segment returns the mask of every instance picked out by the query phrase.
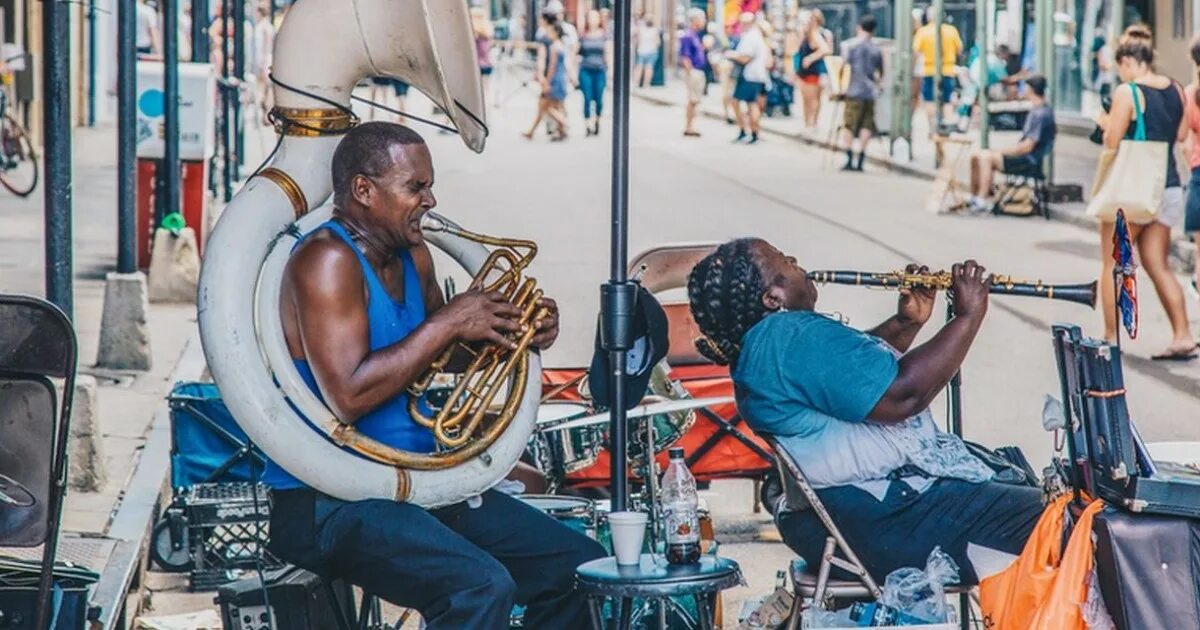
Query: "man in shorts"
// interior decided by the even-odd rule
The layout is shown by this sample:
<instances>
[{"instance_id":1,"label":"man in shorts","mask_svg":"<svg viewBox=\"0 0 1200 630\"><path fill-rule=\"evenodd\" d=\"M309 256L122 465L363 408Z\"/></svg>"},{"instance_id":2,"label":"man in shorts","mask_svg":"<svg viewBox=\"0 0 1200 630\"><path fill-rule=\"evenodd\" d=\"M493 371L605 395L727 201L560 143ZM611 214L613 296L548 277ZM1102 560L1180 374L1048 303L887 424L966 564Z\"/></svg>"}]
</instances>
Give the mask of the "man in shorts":
<instances>
[{"instance_id":1,"label":"man in shorts","mask_svg":"<svg viewBox=\"0 0 1200 630\"><path fill-rule=\"evenodd\" d=\"M1045 99L1046 81L1044 76L1035 74L1026 79L1030 100L1033 106L1026 119L1021 138L1015 146L1002 150L981 150L971 155L971 195L969 209L973 212L981 213L990 211L993 207L992 194L994 178L996 171L1012 175L1039 178L1044 177L1042 166L1045 156L1051 152L1057 132L1053 111Z\"/></svg>"},{"instance_id":2,"label":"man in shorts","mask_svg":"<svg viewBox=\"0 0 1200 630\"><path fill-rule=\"evenodd\" d=\"M741 35L737 48L727 54L741 69L733 94L740 132L734 143L754 144L758 143L762 110L759 98L768 91L770 80L767 64L769 50L758 24L755 14L743 11L739 19Z\"/></svg>"},{"instance_id":3,"label":"man in shorts","mask_svg":"<svg viewBox=\"0 0 1200 630\"><path fill-rule=\"evenodd\" d=\"M685 112L685 126L684 135L690 137L699 137L700 133L695 129L694 123L697 108L704 94L707 83L707 74L708 66L707 55L702 38L707 25L707 16L702 9L694 8L688 11L689 27L682 36L680 42L680 64L682 68L684 81L687 88L688 101Z\"/></svg>"},{"instance_id":4,"label":"man in shorts","mask_svg":"<svg viewBox=\"0 0 1200 630\"><path fill-rule=\"evenodd\" d=\"M956 73L957 61L963 50L963 43L959 32L953 25L943 22L939 31L937 27L935 7L930 6L926 13L926 23L915 32L913 39L913 52L922 59L921 78L921 94L932 133L938 107L942 107L947 118L952 114L951 98L957 86ZM935 91L937 69L937 46L940 38L942 51L941 80Z\"/></svg>"},{"instance_id":5,"label":"man in shorts","mask_svg":"<svg viewBox=\"0 0 1200 630\"><path fill-rule=\"evenodd\" d=\"M846 161L842 171L862 171L865 153L869 140L876 131L875 116L875 102L883 76L883 54L872 38L878 22L873 15L868 14L859 21L857 37L844 45L843 57L851 70L849 84L845 94L843 126L841 132L841 144L845 147ZM859 142L859 149L856 158L853 144L856 136Z\"/></svg>"}]
</instances>

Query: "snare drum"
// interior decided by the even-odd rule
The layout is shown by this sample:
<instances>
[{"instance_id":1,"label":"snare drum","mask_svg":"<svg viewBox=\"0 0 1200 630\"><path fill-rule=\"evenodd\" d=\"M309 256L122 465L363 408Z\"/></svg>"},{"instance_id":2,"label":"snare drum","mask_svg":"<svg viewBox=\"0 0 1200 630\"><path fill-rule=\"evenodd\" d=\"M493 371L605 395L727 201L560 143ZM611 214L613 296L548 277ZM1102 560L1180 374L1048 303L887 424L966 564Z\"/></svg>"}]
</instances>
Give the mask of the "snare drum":
<instances>
[{"instance_id":1,"label":"snare drum","mask_svg":"<svg viewBox=\"0 0 1200 630\"><path fill-rule=\"evenodd\" d=\"M604 437L601 425L578 427L567 429L555 429L556 426L570 420L588 415L589 407L580 403L565 401L551 401L540 405L538 412L536 433L532 441L534 451L541 450L537 458L539 465L545 465L547 474L571 473L592 465L596 460L598 452L604 446Z\"/></svg>"},{"instance_id":2,"label":"snare drum","mask_svg":"<svg viewBox=\"0 0 1200 630\"><path fill-rule=\"evenodd\" d=\"M569 527L594 539L596 538L596 510L595 505L591 500L580 497L553 495L533 495L517 495L518 499L545 513Z\"/></svg>"}]
</instances>

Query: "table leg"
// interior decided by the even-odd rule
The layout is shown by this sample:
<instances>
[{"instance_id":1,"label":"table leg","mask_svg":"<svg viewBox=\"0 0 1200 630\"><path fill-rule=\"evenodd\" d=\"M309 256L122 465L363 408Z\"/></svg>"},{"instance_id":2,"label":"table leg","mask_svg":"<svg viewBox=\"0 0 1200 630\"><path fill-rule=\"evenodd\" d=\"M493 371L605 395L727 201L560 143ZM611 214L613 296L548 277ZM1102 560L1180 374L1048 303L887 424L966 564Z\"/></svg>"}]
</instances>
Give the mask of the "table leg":
<instances>
[{"instance_id":1,"label":"table leg","mask_svg":"<svg viewBox=\"0 0 1200 630\"><path fill-rule=\"evenodd\" d=\"M620 605L619 622L616 630L631 630L632 626L632 622L633 602L632 598L622 597L620 600Z\"/></svg>"},{"instance_id":2,"label":"table leg","mask_svg":"<svg viewBox=\"0 0 1200 630\"><path fill-rule=\"evenodd\" d=\"M699 593L695 595L697 606L698 628L701 630L713 630L713 613L708 594Z\"/></svg>"},{"instance_id":3,"label":"table leg","mask_svg":"<svg viewBox=\"0 0 1200 630\"><path fill-rule=\"evenodd\" d=\"M589 613L591 620L593 630L606 630L606 624L602 612L602 599L594 597L587 598Z\"/></svg>"}]
</instances>

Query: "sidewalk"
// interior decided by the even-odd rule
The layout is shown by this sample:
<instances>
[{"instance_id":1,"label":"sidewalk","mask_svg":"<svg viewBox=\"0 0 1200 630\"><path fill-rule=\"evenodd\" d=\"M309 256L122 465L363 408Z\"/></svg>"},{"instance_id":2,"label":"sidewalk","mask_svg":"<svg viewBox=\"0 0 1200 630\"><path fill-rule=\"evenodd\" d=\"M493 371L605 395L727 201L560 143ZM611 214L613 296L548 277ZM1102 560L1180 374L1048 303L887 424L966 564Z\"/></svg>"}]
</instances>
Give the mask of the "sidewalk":
<instances>
[{"instance_id":1,"label":"sidewalk","mask_svg":"<svg viewBox=\"0 0 1200 630\"><path fill-rule=\"evenodd\" d=\"M928 121L922 109L913 119L911 161L903 140L896 142L894 155L890 154L891 143L889 138L874 138L867 149L867 162L901 174L933 181L936 176L935 152L933 143L928 140ZM836 130L840 125L842 108L836 103L823 99L817 126L810 129L804 127L801 102L797 93L797 100L792 106L792 117L762 117L762 129L766 135L784 137L817 147L837 150L837 155L830 155L830 168L836 168L841 159ZM1100 148L1084 137L1060 132L1054 148L1054 184L1079 184L1086 195L1091 185ZM681 80L672 80L664 87L635 89L633 95L646 101L666 106L683 107L686 102L686 94ZM1049 207L1049 217L1094 231L1099 223L1085 213L1086 203L1055 203ZM969 182L969 153L979 147L979 132L976 127L962 137L972 143L964 149L955 172L959 183ZM722 111L720 87L712 84L700 107L700 112L706 117L721 120L726 118ZM1181 234L1174 243L1173 254L1184 269L1192 269L1195 248ZM991 131L990 146L996 148L1012 146L1020 140L1020 131ZM947 159L956 160L957 147L947 146ZM736 129L730 126L730 140L736 135Z\"/></svg>"},{"instance_id":2,"label":"sidewalk","mask_svg":"<svg viewBox=\"0 0 1200 630\"><path fill-rule=\"evenodd\" d=\"M99 336L106 273L116 268L116 139L112 127L74 130L74 320L79 342L79 374L96 378L95 416L97 445L104 462L105 481L97 492L67 491L58 559L72 562L102 573L102 581L93 590L92 605L103 605L102 620L109 621L123 605L123 594L140 566L141 550L165 477L168 440L151 438L167 426L164 398L176 378L198 378L202 368L196 331L194 305L152 305L148 315L153 367L149 372L118 372L94 369ZM43 295L43 192L40 188L26 200L3 194L0 202L0 292ZM3 550L7 554L40 560L39 549ZM192 356L185 374L175 370L185 355Z\"/></svg>"}]
</instances>

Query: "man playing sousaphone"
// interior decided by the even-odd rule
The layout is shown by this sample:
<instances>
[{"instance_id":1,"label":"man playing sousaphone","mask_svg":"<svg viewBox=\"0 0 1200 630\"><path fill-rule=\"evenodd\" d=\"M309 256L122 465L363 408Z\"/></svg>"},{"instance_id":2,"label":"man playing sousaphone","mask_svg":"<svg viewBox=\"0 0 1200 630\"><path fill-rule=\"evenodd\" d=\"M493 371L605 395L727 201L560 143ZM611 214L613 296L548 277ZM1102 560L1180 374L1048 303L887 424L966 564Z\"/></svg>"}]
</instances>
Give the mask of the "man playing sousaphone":
<instances>
[{"instance_id":1,"label":"man playing sousaphone","mask_svg":"<svg viewBox=\"0 0 1200 630\"><path fill-rule=\"evenodd\" d=\"M993 482L993 471L969 453L960 439L937 429L928 406L958 370L985 318L990 278L974 260L953 266L951 293L956 316L927 342L912 348L915 337L932 313L935 292L927 288L901 292L897 314L865 333L815 312L817 287L797 262L759 238L729 241L696 265L690 276L688 290L693 316L704 336L696 343L700 352L719 364L730 365L739 411L755 431L773 435L800 465L852 549L878 581L898 567L923 567L932 549L938 545L960 565L962 583L975 584L979 578L967 557L968 543L1018 555L1042 512L1041 492L1036 489ZM787 545L814 564L821 558L827 533L813 510L777 513L777 524ZM912 265L909 273L928 272Z\"/></svg>"},{"instance_id":2,"label":"man playing sousaphone","mask_svg":"<svg viewBox=\"0 0 1200 630\"><path fill-rule=\"evenodd\" d=\"M435 451L434 434L410 417L408 388L451 343L489 342L510 346L520 312L499 293L465 292L444 303L419 223L436 202L432 192L434 172L428 147L417 133L399 124L374 122L352 128L339 143L332 160L334 218L306 235L295 248L284 275L280 307L284 332L293 362L307 384L345 424L393 448L426 453ZM491 489L475 500L432 510L394 500L342 501L312 490L277 464L269 463L263 480L273 488L270 549L281 558L330 578L343 578L395 604L419 610L429 629L507 628L512 604L524 604L527 628L573 628L587 625L585 601L572 593L574 569L581 563L605 555L600 545L520 501ZM550 316L539 321L533 345L545 349L558 337L558 316L554 302L546 299Z\"/></svg>"}]
</instances>

